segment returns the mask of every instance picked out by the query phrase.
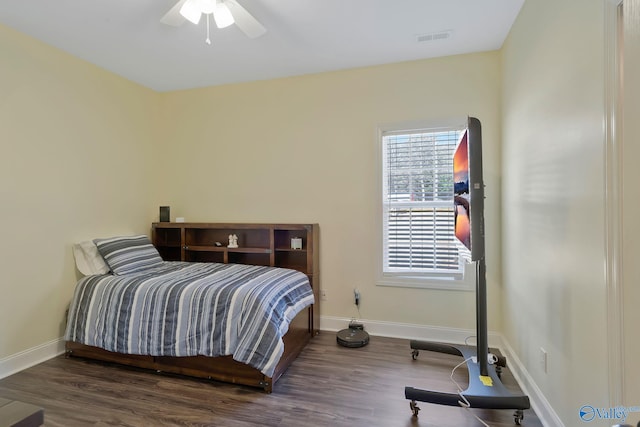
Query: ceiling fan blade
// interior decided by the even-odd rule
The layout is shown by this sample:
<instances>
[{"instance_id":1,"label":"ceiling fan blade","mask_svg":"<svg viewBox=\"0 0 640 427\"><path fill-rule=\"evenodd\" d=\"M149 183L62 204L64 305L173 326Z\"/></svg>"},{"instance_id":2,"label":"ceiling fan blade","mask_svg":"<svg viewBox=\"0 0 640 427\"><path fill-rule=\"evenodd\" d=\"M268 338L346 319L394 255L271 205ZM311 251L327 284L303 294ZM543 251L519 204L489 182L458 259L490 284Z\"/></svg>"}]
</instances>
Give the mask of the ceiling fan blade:
<instances>
[{"instance_id":1,"label":"ceiling fan blade","mask_svg":"<svg viewBox=\"0 0 640 427\"><path fill-rule=\"evenodd\" d=\"M224 0L224 2L228 7L235 21L235 24L250 38L256 38L262 36L267 31L263 25L259 22L243 7L235 0Z\"/></svg>"},{"instance_id":2,"label":"ceiling fan blade","mask_svg":"<svg viewBox=\"0 0 640 427\"><path fill-rule=\"evenodd\" d=\"M187 0L179 0L162 18L160 21L161 23L172 26L179 26L183 24L186 19L180 14L180 10L182 6Z\"/></svg>"}]
</instances>

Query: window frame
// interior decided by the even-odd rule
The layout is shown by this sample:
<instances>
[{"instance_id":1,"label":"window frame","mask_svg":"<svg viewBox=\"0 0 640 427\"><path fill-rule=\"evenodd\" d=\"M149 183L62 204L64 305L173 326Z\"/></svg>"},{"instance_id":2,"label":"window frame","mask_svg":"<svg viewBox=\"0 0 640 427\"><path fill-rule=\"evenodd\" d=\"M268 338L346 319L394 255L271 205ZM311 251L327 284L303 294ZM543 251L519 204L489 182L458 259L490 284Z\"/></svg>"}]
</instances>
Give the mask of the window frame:
<instances>
[{"instance_id":1,"label":"window frame","mask_svg":"<svg viewBox=\"0 0 640 427\"><path fill-rule=\"evenodd\" d=\"M403 122L379 125L376 129L377 180L376 210L377 214L377 255L378 259L376 284L380 286L471 291L475 290L475 264L468 262L461 258L459 262L460 270L449 272L431 272L419 273L407 271L403 272L385 272L385 210L383 197L385 169L383 149L383 136L388 133L433 132L442 132L467 129L467 120L466 116L462 118L453 118L434 121L419 121Z\"/></svg>"}]
</instances>

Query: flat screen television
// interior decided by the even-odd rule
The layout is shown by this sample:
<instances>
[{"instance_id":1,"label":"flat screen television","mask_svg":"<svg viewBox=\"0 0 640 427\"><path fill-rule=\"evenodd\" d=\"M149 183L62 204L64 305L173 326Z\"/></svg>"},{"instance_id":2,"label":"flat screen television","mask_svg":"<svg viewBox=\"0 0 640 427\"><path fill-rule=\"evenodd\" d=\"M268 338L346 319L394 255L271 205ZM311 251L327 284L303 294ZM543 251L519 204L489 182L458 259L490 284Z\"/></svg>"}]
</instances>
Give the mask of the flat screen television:
<instances>
[{"instance_id":1,"label":"flat screen television","mask_svg":"<svg viewBox=\"0 0 640 427\"><path fill-rule=\"evenodd\" d=\"M482 166L482 147L481 126L478 119L470 117L468 121L467 129L462 133L453 156L455 237L471 252L471 260L476 261L484 258L484 190Z\"/></svg>"},{"instance_id":2,"label":"flat screen television","mask_svg":"<svg viewBox=\"0 0 640 427\"><path fill-rule=\"evenodd\" d=\"M525 395L515 395L502 385L497 368L488 363L487 299L484 223L484 188L482 168L482 141L480 120L469 116L466 130L462 133L453 157L455 236L471 253L471 258L476 268L476 346L448 344L433 342L411 340L411 348L415 350L421 349L449 354L458 354L466 359L469 377L469 386L464 392L454 393L418 389L413 387L405 387L405 398L412 400L411 407L417 417L416 400L433 403L454 406L460 405L472 407L494 409L515 409L515 422L519 425L523 417L522 410L530 408L529 398ZM502 368L506 364L506 359L502 364L494 363ZM464 397L465 405L461 401L460 396Z\"/></svg>"},{"instance_id":3,"label":"flat screen television","mask_svg":"<svg viewBox=\"0 0 640 427\"><path fill-rule=\"evenodd\" d=\"M486 375L487 371L488 338L487 323L487 300L486 277L484 219L484 190L482 160L482 144L481 125L478 119L469 116L466 130L462 133L454 155L454 197L455 237L471 251L471 261L475 262L476 272L476 303L477 355L482 375Z\"/></svg>"}]
</instances>

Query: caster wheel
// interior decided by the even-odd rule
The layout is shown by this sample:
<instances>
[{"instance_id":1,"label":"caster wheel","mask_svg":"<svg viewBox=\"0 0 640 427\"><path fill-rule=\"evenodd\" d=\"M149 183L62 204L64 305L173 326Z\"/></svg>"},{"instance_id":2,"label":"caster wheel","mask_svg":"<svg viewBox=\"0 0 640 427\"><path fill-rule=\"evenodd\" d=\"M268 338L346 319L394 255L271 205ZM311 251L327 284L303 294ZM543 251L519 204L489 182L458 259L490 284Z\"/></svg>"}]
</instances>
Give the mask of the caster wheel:
<instances>
[{"instance_id":1,"label":"caster wheel","mask_svg":"<svg viewBox=\"0 0 640 427\"><path fill-rule=\"evenodd\" d=\"M514 414L514 421L516 425L521 425L522 419L523 421L524 415L523 410L516 410Z\"/></svg>"},{"instance_id":2,"label":"caster wheel","mask_svg":"<svg viewBox=\"0 0 640 427\"><path fill-rule=\"evenodd\" d=\"M416 360L419 354L419 350L413 350L411 354L413 360Z\"/></svg>"},{"instance_id":3,"label":"caster wheel","mask_svg":"<svg viewBox=\"0 0 640 427\"><path fill-rule=\"evenodd\" d=\"M417 406L416 401L411 401L410 404L410 408L412 412L414 417L417 417L420 410L421 409Z\"/></svg>"},{"instance_id":4,"label":"caster wheel","mask_svg":"<svg viewBox=\"0 0 640 427\"><path fill-rule=\"evenodd\" d=\"M495 368L496 373L499 379L501 379L502 369L502 367L498 365Z\"/></svg>"}]
</instances>

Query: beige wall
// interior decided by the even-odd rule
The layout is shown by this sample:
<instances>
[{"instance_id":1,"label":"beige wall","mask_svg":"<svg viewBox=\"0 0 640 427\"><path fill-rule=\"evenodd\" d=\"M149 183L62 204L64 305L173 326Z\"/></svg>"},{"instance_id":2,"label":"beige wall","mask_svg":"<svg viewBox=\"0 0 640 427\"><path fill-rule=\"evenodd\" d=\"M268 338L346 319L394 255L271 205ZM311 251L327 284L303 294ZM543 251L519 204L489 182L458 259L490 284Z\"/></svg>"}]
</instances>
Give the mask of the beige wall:
<instances>
[{"instance_id":1,"label":"beige wall","mask_svg":"<svg viewBox=\"0 0 640 427\"><path fill-rule=\"evenodd\" d=\"M500 271L500 170L500 66L498 52L490 52L266 81L163 94L162 106L165 135L163 193L174 214L191 221L282 222L316 222L320 224L321 256L321 285L329 299L321 305L321 315L351 318L359 315L353 303L353 288L358 287L361 293L361 315L363 319L470 329L475 327L475 293L383 287L375 285L378 262L379 215L376 127L390 123L476 115L483 123L485 150L485 177L487 184L487 215L489 290L492 303L489 319L491 329L500 330L500 291L498 287Z\"/></svg>"},{"instance_id":2,"label":"beige wall","mask_svg":"<svg viewBox=\"0 0 640 427\"><path fill-rule=\"evenodd\" d=\"M71 245L78 241L117 233L148 232L158 208L152 192L155 188L153 154L158 95L7 28L0 26L0 167L0 187L2 238L0 249L0 359L57 339L63 335L64 314L76 281Z\"/></svg>"},{"instance_id":3,"label":"beige wall","mask_svg":"<svg viewBox=\"0 0 640 427\"><path fill-rule=\"evenodd\" d=\"M184 216L193 221L319 222L321 229L321 282L329 297L322 307L321 315L343 317L359 316L352 302L352 289L357 286L362 294L361 314L364 319L471 329L475 327L474 293L380 287L375 285L377 262L377 200L376 129L378 125L419 120L435 121L474 114L483 121L485 148L485 178L488 188L487 216L489 285L492 302L499 307L500 246L499 229L500 66L498 52L459 56L338 72L172 93L157 94L1 26L2 63L0 127L2 131L2 218L7 226L2 266L2 305L0 312L0 359L59 338L63 329L63 316L77 277L71 251L71 243L96 237L131 232L147 232L160 204L170 204L173 216ZM489 319L492 330L500 330L500 310L492 310Z\"/></svg>"},{"instance_id":4,"label":"beige wall","mask_svg":"<svg viewBox=\"0 0 640 427\"><path fill-rule=\"evenodd\" d=\"M604 274L604 137L603 130L604 108L604 6L602 0L573 0L567 1L538 0L526 2L503 48L503 241L504 333L528 371L567 427L582 424L578 411L582 405L608 408L606 284ZM548 373L544 372L539 362L540 346L548 352ZM595 420L589 425L610 426L612 421Z\"/></svg>"}]
</instances>

